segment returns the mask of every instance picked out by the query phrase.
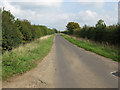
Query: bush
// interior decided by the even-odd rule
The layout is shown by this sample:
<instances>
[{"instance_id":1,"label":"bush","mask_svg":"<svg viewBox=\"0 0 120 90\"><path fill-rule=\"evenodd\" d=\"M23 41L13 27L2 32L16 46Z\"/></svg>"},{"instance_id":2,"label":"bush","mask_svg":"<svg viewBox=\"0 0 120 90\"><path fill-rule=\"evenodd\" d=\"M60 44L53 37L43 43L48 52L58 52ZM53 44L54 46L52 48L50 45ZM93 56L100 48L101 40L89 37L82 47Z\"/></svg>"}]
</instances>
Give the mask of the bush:
<instances>
[{"instance_id":1,"label":"bush","mask_svg":"<svg viewBox=\"0 0 120 90\"><path fill-rule=\"evenodd\" d=\"M31 25L31 24L28 20L24 20L16 19L15 21L15 17L9 12L11 11L7 11L3 10L2 13L2 38L3 36L2 40L3 44L2 42L2 47L3 51L2 49L3 52L7 50L12 50L12 48L14 48L18 46L18 45L23 43L24 44L42 36L55 33L56 31L57 30L47 28L46 26L36 25Z\"/></svg>"},{"instance_id":2,"label":"bush","mask_svg":"<svg viewBox=\"0 0 120 90\"><path fill-rule=\"evenodd\" d=\"M119 45L120 41L120 38L119 40L120 36L120 25L118 24L119 25L114 25L106 26L106 25L103 20L99 20L95 26L93 27L89 27L91 26L84 25L83 28L80 28L80 27L76 30L72 29L74 30L71 29L74 28L75 25L72 26L70 23L72 22L69 22L66 27L68 27L67 29L67 30L62 32L62 33L74 35L84 38L86 38L90 40L92 40L96 42L102 43L106 43L104 44L108 43L112 45L116 45L114 46L118 45L119 47L120 43ZM73 30L70 32L72 33L68 33L71 31L69 30ZM79 25L77 24L76 24L77 26ZM71 26L70 27L69 27L67 26Z\"/></svg>"}]
</instances>

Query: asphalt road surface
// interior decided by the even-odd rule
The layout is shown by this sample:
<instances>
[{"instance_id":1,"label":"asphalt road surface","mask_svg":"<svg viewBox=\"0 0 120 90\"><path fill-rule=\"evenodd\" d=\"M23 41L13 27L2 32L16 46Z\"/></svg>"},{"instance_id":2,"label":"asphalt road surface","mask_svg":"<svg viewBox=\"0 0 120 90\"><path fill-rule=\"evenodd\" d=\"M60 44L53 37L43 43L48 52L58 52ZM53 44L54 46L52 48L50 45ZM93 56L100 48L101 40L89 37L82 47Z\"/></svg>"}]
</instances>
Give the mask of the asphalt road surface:
<instances>
[{"instance_id":1,"label":"asphalt road surface","mask_svg":"<svg viewBox=\"0 0 120 90\"><path fill-rule=\"evenodd\" d=\"M72 44L66 40L61 36L58 33L55 37L56 55L56 76L54 77L55 79L55 86L58 88L118 88L118 77L115 76L110 73L116 71L117 71L118 67L117 63L111 60L95 54L80 48Z\"/></svg>"},{"instance_id":2,"label":"asphalt road surface","mask_svg":"<svg viewBox=\"0 0 120 90\"><path fill-rule=\"evenodd\" d=\"M110 88L113 90L115 90L113 88L117 88L118 86L118 77L115 76L110 73L118 70L118 63L113 61L110 59L105 58L94 53L87 51L72 44L66 40L61 36L58 33L55 37L54 42L56 43L54 43L50 52L39 64L39 61L37 67L27 72L20 75L17 75L2 83L2 87L5 88L105 88L101 90L106 90L106 88Z\"/></svg>"}]
</instances>

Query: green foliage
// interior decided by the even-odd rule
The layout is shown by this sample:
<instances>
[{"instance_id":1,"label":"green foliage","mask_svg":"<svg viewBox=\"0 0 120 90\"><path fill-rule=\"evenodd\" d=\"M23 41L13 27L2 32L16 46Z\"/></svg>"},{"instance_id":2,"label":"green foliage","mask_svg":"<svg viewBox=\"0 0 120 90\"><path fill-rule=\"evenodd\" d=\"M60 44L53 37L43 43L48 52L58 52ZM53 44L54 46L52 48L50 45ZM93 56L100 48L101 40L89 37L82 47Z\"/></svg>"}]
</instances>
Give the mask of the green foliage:
<instances>
[{"instance_id":1,"label":"green foliage","mask_svg":"<svg viewBox=\"0 0 120 90\"><path fill-rule=\"evenodd\" d=\"M55 28L52 29L56 32L54 33L58 33L57 29Z\"/></svg>"},{"instance_id":2,"label":"green foliage","mask_svg":"<svg viewBox=\"0 0 120 90\"><path fill-rule=\"evenodd\" d=\"M106 28L106 26L103 20L99 20L98 23L97 22L95 29L96 27L95 40L95 41L99 41L101 43L103 41L104 37L104 32Z\"/></svg>"},{"instance_id":3,"label":"green foliage","mask_svg":"<svg viewBox=\"0 0 120 90\"><path fill-rule=\"evenodd\" d=\"M21 44L24 44L29 42L37 38L40 38L42 36L55 33L56 31L52 29L47 28L46 26L36 25L31 25L31 24L28 20L24 20L16 19L15 21L15 17L9 12L11 11L7 11L3 10L2 13L2 38L3 36L2 41L3 42L2 45L3 52L5 52L7 50L11 50Z\"/></svg>"},{"instance_id":4,"label":"green foliage","mask_svg":"<svg viewBox=\"0 0 120 90\"><path fill-rule=\"evenodd\" d=\"M108 58L110 58L118 62L120 61L118 59L119 55L118 57L118 53L117 49L113 49L106 47L101 46L101 45L88 42L86 42L74 39L62 34L61 34L63 37L72 43L78 46L79 47L84 48L86 50L94 52L102 56L104 56Z\"/></svg>"},{"instance_id":5,"label":"green foliage","mask_svg":"<svg viewBox=\"0 0 120 90\"><path fill-rule=\"evenodd\" d=\"M73 22L69 22L66 27L68 28L66 29L70 32L68 33L71 34L75 31L73 30L76 30L80 29L80 27L78 23Z\"/></svg>"},{"instance_id":6,"label":"green foliage","mask_svg":"<svg viewBox=\"0 0 120 90\"><path fill-rule=\"evenodd\" d=\"M2 14L2 40L3 38L2 42L2 46L3 50L10 50L13 48L11 47L15 47L18 46L21 42L21 38L19 34L20 33L15 24L14 16L8 11L3 11Z\"/></svg>"},{"instance_id":7,"label":"green foliage","mask_svg":"<svg viewBox=\"0 0 120 90\"><path fill-rule=\"evenodd\" d=\"M47 55L48 51L49 52L52 45L53 36L48 39L44 40L40 40L40 39L34 41L34 39L40 38L42 36L52 34L56 32L55 30L47 28L46 26L36 25L32 25L28 20L24 20L16 19L15 18L10 12L11 11L6 11L4 10L0 13L2 13L2 48L3 54L2 59L3 73L3 79L7 79L6 78L13 75L14 74L21 73L31 69L32 68L36 66L35 60L42 60L43 57ZM22 45L20 48L20 43ZM28 43L28 42L32 42L33 43ZM15 47L19 46L18 48ZM0 58L1 60L1 56ZM27 43L29 44L26 44ZM16 49L13 49L14 48ZM12 51L9 51L10 50Z\"/></svg>"},{"instance_id":8,"label":"green foliage","mask_svg":"<svg viewBox=\"0 0 120 90\"><path fill-rule=\"evenodd\" d=\"M2 13L0 8L0 49L1 51L2 41Z\"/></svg>"},{"instance_id":9,"label":"green foliage","mask_svg":"<svg viewBox=\"0 0 120 90\"><path fill-rule=\"evenodd\" d=\"M118 24L119 25L114 25L106 26L106 25L103 20L99 20L95 26L96 27L92 27L85 25L84 24L83 28L80 28L78 23L75 24L74 22L69 22L66 27L67 27L67 30L62 32L62 33L75 35L79 37L86 38L90 40L92 40L100 43L109 44L117 46L117 45L120 46L120 38L119 40L120 34L120 25ZM76 27L76 31L75 29Z\"/></svg>"},{"instance_id":10,"label":"green foliage","mask_svg":"<svg viewBox=\"0 0 120 90\"><path fill-rule=\"evenodd\" d=\"M3 71L2 69L3 75L2 73L3 77L3 80L7 80L5 79L7 78L14 75L15 74L22 73L33 68L37 65L36 62L37 60L41 60L47 55L51 48L53 43L53 38L54 36L53 35L47 39L40 40L40 39L34 41L28 44L23 45L25 46L22 45L17 48L16 48L9 52L5 52L3 55L2 60L2 67Z\"/></svg>"}]
</instances>

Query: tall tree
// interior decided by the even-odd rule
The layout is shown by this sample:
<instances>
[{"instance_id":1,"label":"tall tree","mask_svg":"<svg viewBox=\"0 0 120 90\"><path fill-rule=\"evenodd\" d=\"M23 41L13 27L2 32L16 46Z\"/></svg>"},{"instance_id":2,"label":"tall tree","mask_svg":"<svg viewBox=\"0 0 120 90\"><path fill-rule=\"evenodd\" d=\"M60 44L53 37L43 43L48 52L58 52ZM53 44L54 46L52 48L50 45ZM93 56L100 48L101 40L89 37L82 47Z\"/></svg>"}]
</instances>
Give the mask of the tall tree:
<instances>
[{"instance_id":1,"label":"tall tree","mask_svg":"<svg viewBox=\"0 0 120 90\"><path fill-rule=\"evenodd\" d=\"M103 34L106 28L106 25L103 20L99 20L96 25L96 33L95 40L100 42L101 43L104 38L103 39Z\"/></svg>"},{"instance_id":2,"label":"tall tree","mask_svg":"<svg viewBox=\"0 0 120 90\"><path fill-rule=\"evenodd\" d=\"M73 34L73 31L79 29L80 27L78 23L73 22L69 22L66 27L67 27L67 29L69 32L69 34Z\"/></svg>"},{"instance_id":3,"label":"tall tree","mask_svg":"<svg viewBox=\"0 0 120 90\"><path fill-rule=\"evenodd\" d=\"M20 44L21 42L20 32L18 31L16 25L14 24L15 22L14 17L9 11L5 11L5 9L2 13L2 36L3 40L2 41L2 45L3 49L7 50L11 50L12 48L13 47L14 47Z\"/></svg>"}]
</instances>

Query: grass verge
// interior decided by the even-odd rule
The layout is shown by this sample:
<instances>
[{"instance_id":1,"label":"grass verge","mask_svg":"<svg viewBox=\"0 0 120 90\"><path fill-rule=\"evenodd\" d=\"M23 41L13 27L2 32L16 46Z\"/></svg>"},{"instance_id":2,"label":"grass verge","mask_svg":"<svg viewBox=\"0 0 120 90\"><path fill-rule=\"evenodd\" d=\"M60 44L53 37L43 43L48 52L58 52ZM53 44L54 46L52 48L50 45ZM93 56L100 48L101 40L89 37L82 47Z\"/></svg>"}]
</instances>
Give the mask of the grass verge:
<instances>
[{"instance_id":1,"label":"grass verge","mask_svg":"<svg viewBox=\"0 0 120 90\"><path fill-rule=\"evenodd\" d=\"M39 39L28 44L24 45L21 46L9 52L5 52L7 53L3 54L2 59L2 76L3 80L5 80L9 77L11 77L15 74L23 73L24 72L29 70L35 67L36 67L37 63L36 63L39 59L39 61L43 59L49 52L52 46L53 42L54 35L50 36L49 38L41 40L42 39Z\"/></svg>"},{"instance_id":2,"label":"grass verge","mask_svg":"<svg viewBox=\"0 0 120 90\"><path fill-rule=\"evenodd\" d=\"M65 35L61 34L65 39L78 46L79 47L83 48L88 51L91 51L102 56L113 59L114 61L120 62L120 61L118 61L118 56L119 58L118 54L118 50L116 49L112 49L108 47L109 48L105 47L101 46L103 45L98 45L93 43L87 42L82 41L74 39Z\"/></svg>"}]
</instances>

